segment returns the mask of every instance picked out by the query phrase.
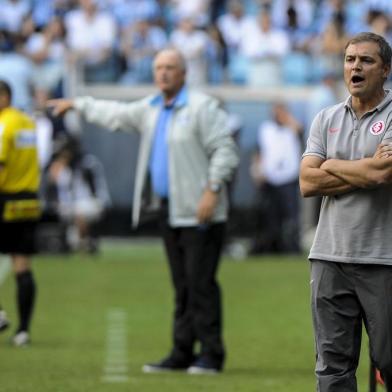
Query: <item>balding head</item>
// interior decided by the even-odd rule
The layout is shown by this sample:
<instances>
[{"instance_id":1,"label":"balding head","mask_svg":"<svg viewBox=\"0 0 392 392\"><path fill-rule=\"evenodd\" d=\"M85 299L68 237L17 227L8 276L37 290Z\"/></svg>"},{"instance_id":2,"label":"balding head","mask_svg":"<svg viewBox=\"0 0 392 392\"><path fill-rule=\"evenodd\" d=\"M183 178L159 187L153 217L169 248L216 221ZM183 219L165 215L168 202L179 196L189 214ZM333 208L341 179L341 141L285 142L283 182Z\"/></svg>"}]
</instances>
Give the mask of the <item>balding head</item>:
<instances>
[{"instance_id":1,"label":"balding head","mask_svg":"<svg viewBox=\"0 0 392 392\"><path fill-rule=\"evenodd\" d=\"M186 63L184 57L177 49L171 48L167 48L158 53L155 58L153 67L155 83L162 93L166 100L170 100L176 96L185 83L186 69Z\"/></svg>"},{"instance_id":2,"label":"balding head","mask_svg":"<svg viewBox=\"0 0 392 392\"><path fill-rule=\"evenodd\" d=\"M174 62L176 62L179 67L185 72L186 70L186 62L184 57L180 51L174 48L167 48L158 52L154 60L154 68L157 61L158 60L164 58L166 59L169 58Z\"/></svg>"}]
</instances>

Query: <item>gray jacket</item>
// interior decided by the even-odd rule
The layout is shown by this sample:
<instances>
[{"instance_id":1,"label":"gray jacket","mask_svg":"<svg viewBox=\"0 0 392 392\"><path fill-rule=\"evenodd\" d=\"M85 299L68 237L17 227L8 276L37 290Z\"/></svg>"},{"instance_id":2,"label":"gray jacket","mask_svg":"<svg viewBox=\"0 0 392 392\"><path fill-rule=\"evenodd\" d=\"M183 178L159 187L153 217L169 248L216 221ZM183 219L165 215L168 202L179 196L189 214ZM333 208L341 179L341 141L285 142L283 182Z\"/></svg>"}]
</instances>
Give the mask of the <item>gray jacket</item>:
<instances>
[{"instance_id":1,"label":"gray jacket","mask_svg":"<svg viewBox=\"0 0 392 392\"><path fill-rule=\"evenodd\" d=\"M227 218L228 201L225 184L231 177L239 162L237 148L229 133L227 115L220 107L216 99L197 92L190 92L186 89L186 99L175 106L168 131L169 171L169 222L174 227L198 225L196 215L198 203L203 192L209 182L216 182L222 184L223 188L219 197L219 201L212 220L214 222L224 222ZM159 96L150 96L143 99L129 103L93 99L89 97L75 98L74 107L84 116L86 120L100 125L111 130L138 131L141 136L136 172L133 203L133 225L138 226L141 212L150 209L153 204L157 205L157 198L152 195L148 174L150 154L157 120L160 112Z\"/></svg>"}]
</instances>

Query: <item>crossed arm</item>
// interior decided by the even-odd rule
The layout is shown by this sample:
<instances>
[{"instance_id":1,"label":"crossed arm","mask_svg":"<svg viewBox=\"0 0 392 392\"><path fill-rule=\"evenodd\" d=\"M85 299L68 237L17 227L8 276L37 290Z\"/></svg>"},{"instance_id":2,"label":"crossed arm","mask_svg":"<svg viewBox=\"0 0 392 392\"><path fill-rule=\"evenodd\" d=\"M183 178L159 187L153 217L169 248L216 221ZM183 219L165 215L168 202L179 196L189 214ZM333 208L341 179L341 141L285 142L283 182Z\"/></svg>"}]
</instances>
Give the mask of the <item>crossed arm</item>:
<instances>
[{"instance_id":1,"label":"crossed arm","mask_svg":"<svg viewBox=\"0 0 392 392\"><path fill-rule=\"evenodd\" d=\"M301 192L304 197L317 196L329 196L343 194L358 188L373 188L392 183L392 145L388 144L380 144L377 149L373 157L356 160L348 160L332 159L324 160L317 156L308 156L304 157L301 163L300 176L300 186Z\"/></svg>"}]
</instances>

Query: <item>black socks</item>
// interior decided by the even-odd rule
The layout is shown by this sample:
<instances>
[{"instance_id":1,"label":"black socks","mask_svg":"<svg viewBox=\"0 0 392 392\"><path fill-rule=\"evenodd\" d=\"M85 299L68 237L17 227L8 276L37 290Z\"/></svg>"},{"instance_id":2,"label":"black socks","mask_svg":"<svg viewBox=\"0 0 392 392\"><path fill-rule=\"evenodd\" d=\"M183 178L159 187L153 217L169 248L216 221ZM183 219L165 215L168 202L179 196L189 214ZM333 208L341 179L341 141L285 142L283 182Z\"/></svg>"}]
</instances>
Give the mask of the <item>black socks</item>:
<instances>
[{"instance_id":1,"label":"black socks","mask_svg":"<svg viewBox=\"0 0 392 392\"><path fill-rule=\"evenodd\" d=\"M31 270L16 274L17 292L17 301L19 316L19 327L17 332L24 331L28 331L33 310L35 300L36 288L34 278Z\"/></svg>"}]
</instances>

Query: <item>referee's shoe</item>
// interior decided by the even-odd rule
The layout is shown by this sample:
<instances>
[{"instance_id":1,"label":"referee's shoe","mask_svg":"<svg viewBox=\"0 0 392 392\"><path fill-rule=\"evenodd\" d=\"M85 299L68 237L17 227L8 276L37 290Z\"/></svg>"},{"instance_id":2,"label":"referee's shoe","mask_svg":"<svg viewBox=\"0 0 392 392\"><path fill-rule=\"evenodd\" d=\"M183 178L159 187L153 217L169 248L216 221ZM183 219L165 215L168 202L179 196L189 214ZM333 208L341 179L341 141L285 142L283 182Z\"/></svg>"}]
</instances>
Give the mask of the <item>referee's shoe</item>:
<instances>
[{"instance_id":1,"label":"referee's shoe","mask_svg":"<svg viewBox=\"0 0 392 392\"><path fill-rule=\"evenodd\" d=\"M0 332L4 331L5 330L9 327L10 324L7 318L6 314L4 310L0 310Z\"/></svg>"}]
</instances>

